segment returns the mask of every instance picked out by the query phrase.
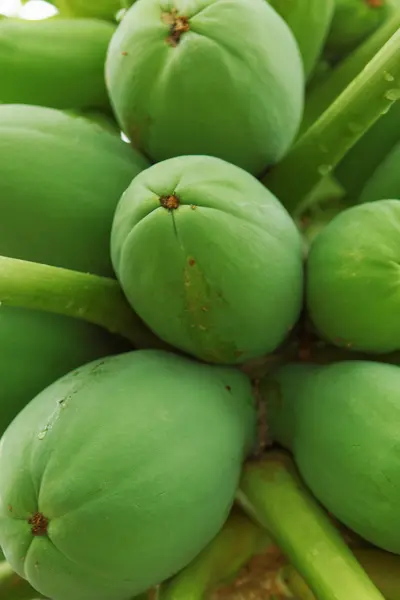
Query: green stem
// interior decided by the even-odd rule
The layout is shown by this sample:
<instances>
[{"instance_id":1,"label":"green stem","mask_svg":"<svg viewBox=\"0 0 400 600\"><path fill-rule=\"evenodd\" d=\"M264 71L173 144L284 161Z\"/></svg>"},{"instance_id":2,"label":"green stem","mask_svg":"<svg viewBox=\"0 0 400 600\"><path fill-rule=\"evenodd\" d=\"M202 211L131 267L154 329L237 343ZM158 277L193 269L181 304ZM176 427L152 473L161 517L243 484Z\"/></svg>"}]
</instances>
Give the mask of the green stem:
<instances>
[{"instance_id":1,"label":"green stem","mask_svg":"<svg viewBox=\"0 0 400 600\"><path fill-rule=\"evenodd\" d=\"M44 598L30 586L28 582L17 575L6 561L0 562L0 600L32 600L32 598Z\"/></svg>"},{"instance_id":2,"label":"green stem","mask_svg":"<svg viewBox=\"0 0 400 600\"><path fill-rule=\"evenodd\" d=\"M400 600L400 556L395 555L374 549L358 549L353 551L357 559L366 571L373 582L381 592L386 600ZM287 565L281 569L281 577L287 586L298 600L318 600L302 578L292 565Z\"/></svg>"},{"instance_id":3,"label":"green stem","mask_svg":"<svg viewBox=\"0 0 400 600\"><path fill-rule=\"evenodd\" d=\"M386 22L355 51L349 57L344 60L307 94L304 113L300 131L300 135L309 128L323 113L366 66L400 27L400 11L398 8Z\"/></svg>"},{"instance_id":4,"label":"green stem","mask_svg":"<svg viewBox=\"0 0 400 600\"><path fill-rule=\"evenodd\" d=\"M113 334L117 334L126 338L137 348L167 348L167 345L162 342L146 327L127 302L117 281L112 279L22 260L5 257L0 257L0 304L9 306L43 311L80 319L99 326Z\"/></svg>"},{"instance_id":5,"label":"green stem","mask_svg":"<svg viewBox=\"0 0 400 600\"><path fill-rule=\"evenodd\" d=\"M264 531L257 526L239 511L234 510L222 530L208 547L187 567L174 578L162 586L159 595L159 600L204 600L217 585L234 577L238 572L255 554L268 546L275 547Z\"/></svg>"},{"instance_id":6,"label":"green stem","mask_svg":"<svg viewBox=\"0 0 400 600\"><path fill-rule=\"evenodd\" d=\"M245 466L237 499L242 508L258 523L268 531L290 561L303 577L319 600L384 600L381 594L371 581L319 504L314 499L302 482L292 461L286 453L274 451L267 453L262 461L250 462Z\"/></svg>"},{"instance_id":7,"label":"green stem","mask_svg":"<svg viewBox=\"0 0 400 600\"><path fill-rule=\"evenodd\" d=\"M294 213L314 187L338 164L348 151L377 120L381 115L388 111L390 107L400 96L400 30L398 30L353 81L326 111L297 142L283 160L266 175L263 182L280 200L290 212Z\"/></svg>"}]
</instances>

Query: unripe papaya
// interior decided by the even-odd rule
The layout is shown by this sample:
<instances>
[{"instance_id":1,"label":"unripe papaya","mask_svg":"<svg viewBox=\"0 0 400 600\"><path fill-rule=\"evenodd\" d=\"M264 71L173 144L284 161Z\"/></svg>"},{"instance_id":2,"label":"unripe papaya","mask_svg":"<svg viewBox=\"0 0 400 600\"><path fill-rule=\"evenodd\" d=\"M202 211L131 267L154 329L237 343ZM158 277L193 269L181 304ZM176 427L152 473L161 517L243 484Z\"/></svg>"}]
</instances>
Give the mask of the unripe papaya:
<instances>
[{"instance_id":1,"label":"unripe papaya","mask_svg":"<svg viewBox=\"0 0 400 600\"><path fill-rule=\"evenodd\" d=\"M62 109L103 108L110 110L110 106L104 78L104 64L108 45L115 30L115 25L103 21L83 19L77 20L59 18L34 21L27 21L20 19L5 19L0 22L0 102L6 104L22 104L39 105Z\"/></svg>"},{"instance_id":2,"label":"unripe papaya","mask_svg":"<svg viewBox=\"0 0 400 600\"><path fill-rule=\"evenodd\" d=\"M362 137L345 156L335 171L335 177L345 189L351 201L355 203L359 198L361 192L376 170L385 159L395 145L399 142L400 134L400 102L395 102L387 113L381 116L378 120ZM382 183L379 183L379 194L368 199L368 191L366 201L394 197L399 197L400 189L397 196L391 193L387 194L386 189L381 189ZM389 176L389 182L395 178L396 169L391 169L385 176ZM392 74L385 74L390 78ZM382 182L382 176L378 180ZM400 168L400 163L396 168Z\"/></svg>"},{"instance_id":3,"label":"unripe papaya","mask_svg":"<svg viewBox=\"0 0 400 600\"><path fill-rule=\"evenodd\" d=\"M342 58L353 50L379 27L383 23L390 13L392 9L391 2L387 0L335 0L335 9L330 29L326 43L326 54L335 60Z\"/></svg>"},{"instance_id":4,"label":"unripe papaya","mask_svg":"<svg viewBox=\"0 0 400 600\"><path fill-rule=\"evenodd\" d=\"M114 111L123 130L132 143L155 162L182 155L212 155L237 165L254 174L259 174L285 154L297 133L303 111L304 77L301 56L292 32L283 20L265 0L204 0L164 2L160 0L144 0L135 3L126 13L111 41L106 62L106 80Z\"/></svg>"},{"instance_id":5,"label":"unripe papaya","mask_svg":"<svg viewBox=\"0 0 400 600\"><path fill-rule=\"evenodd\" d=\"M111 236L111 254L115 271L127 298L136 312L159 337L170 344L207 362L234 364L271 352L282 342L297 319L302 305L303 284L302 241L296 226L282 205L256 178L240 168L216 158L207 156L188 156L173 158L150 167L136 177L123 196L116 210Z\"/></svg>"},{"instance_id":6,"label":"unripe papaya","mask_svg":"<svg viewBox=\"0 0 400 600\"><path fill-rule=\"evenodd\" d=\"M115 20L118 13L121 9L125 8L131 4L133 0L96 0L95 2L92 0L53 0L53 4L57 7L63 16L71 17L92 18L110 20Z\"/></svg>"},{"instance_id":7,"label":"unripe papaya","mask_svg":"<svg viewBox=\"0 0 400 600\"><path fill-rule=\"evenodd\" d=\"M335 0L296 0L289 2L286 0L268 0L269 4L282 16L291 29L298 43L303 60L304 69L307 77L311 75L322 52L326 37L330 28L334 10Z\"/></svg>"},{"instance_id":8,"label":"unripe papaya","mask_svg":"<svg viewBox=\"0 0 400 600\"><path fill-rule=\"evenodd\" d=\"M400 259L400 200L382 200L349 208L338 215L320 232L311 245L307 266L307 307L312 320L321 335L336 345L373 353L387 353L400 348L400 295L399 263Z\"/></svg>"},{"instance_id":9,"label":"unripe papaya","mask_svg":"<svg viewBox=\"0 0 400 600\"><path fill-rule=\"evenodd\" d=\"M109 238L114 211L120 196L131 180L144 165L144 161L120 139L100 126L83 118L67 115L54 109L24 106L2 105L0 111L0 255L9 256L102 275L113 275L109 255ZM0 345L3 358L0 363L0 435L16 414L31 398L56 379L79 365L122 349L122 344L94 326L70 318L1 306L0 311Z\"/></svg>"},{"instance_id":10,"label":"unripe papaya","mask_svg":"<svg viewBox=\"0 0 400 600\"><path fill-rule=\"evenodd\" d=\"M302 364L284 366L267 380L264 390L267 396L270 433L275 440L292 452L303 478L320 502L343 523L368 541L383 549L400 554L400 464L397 449L400 445L400 430L398 426L400 418L400 368L397 366L365 361L348 361L322 366Z\"/></svg>"},{"instance_id":11,"label":"unripe papaya","mask_svg":"<svg viewBox=\"0 0 400 600\"><path fill-rule=\"evenodd\" d=\"M16 418L3 436L0 457L0 542L10 566L42 594L56 600L125 600L166 579L188 564L211 540L224 524L233 503L243 461L254 446L256 431L256 411L250 380L238 370L204 365L172 354L150 350L131 352L90 363L64 377L38 395Z\"/></svg>"},{"instance_id":12,"label":"unripe papaya","mask_svg":"<svg viewBox=\"0 0 400 600\"><path fill-rule=\"evenodd\" d=\"M400 143L397 143L377 168L365 185L360 195L360 202L369 202L386 198L395 198L400 200ZM397 138L399 138L400 122L400 117L397 123ZM400 106L400 102L396 102Z\"/></svg>"}]
</instances>

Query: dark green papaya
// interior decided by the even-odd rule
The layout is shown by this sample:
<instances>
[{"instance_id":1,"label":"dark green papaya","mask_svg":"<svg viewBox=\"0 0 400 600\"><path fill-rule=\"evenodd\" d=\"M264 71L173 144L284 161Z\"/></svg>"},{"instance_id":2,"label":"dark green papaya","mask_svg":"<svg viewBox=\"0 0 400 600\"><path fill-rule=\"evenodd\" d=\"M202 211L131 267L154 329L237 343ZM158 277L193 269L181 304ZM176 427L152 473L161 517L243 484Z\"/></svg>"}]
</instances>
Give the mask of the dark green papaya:
<instances>
[{"instance_id":1,"label":"dark green papaya","mask_svg":"<svg viewBox=\"0 0 400 600\"><path fill-rule=\"evenodd\" d=\"M327 56L334 60L338 60L347 55L359 45L381 25L389 15L393 9L390 0L335 0L335 9L329 33L326 42L325 51Z\"/></svg>"},{"instance_id":2,"label":"dark green papaya","mask_svg":"<svg viewBox=\"0 0 400 600\"><path fill-rule=\"evenodd\" d=\"M0 22L0 102L6 104L22 104L39 105L62 109L103 108L110 110L110 106L104 78L104 64L108 45L115 30L115 26L104 21L84 19L78 20L57 18L34 21L28 21L20 19L5 19Z\"/></svg>"},{"instance_id":3,"label":"dark green papaya","mask_svg":"<svg viewBox=\"0 0 400 600\"><path fill-rule=\"evenodd\" d=\"M127 298L134 310L159 337L168 343L207 362L231 364L243 362L273 351L286 337L298 318L303 298L303 262L301 237L288 213L275 197L254 177L240 168L216 158L207 156L187 156L174 158L154 165L137 176L123 196L116 210L111 236L111 253L115 271Z\"/></svg>"},{"instance_id":4,"label":"dark green papaya","mask_svg":"<svg viewBox=\"0 0 400 600\"><path fill-rule=\"evenodd\" d=\"M291 29L296 39L300 49L303 60L304 69L307 77L311 75L322 52L323 48L332 20L336 0L293 0L289 2L286 0L268 0L269 4L282 16Z\"/></svg>"},{"instance_id":5,"label":"dark green papaya","mask_svg":"<svg viewBox=\"0 0 400 600\"><path fill-rule=\"evenodd\" d=\"M366 183L360 195L359 202L369 202L379 200L383 198L395 198L400 200L400 141L392 149L380 164ZM400 122L400 113L398 109L399 118L397 122L397 137L399 140ZM400 108L400 102L397 102L398 107Z\"/></svg>"},{"instance_id":6,"label":"dark green papaya","mask_svg":"<svg viewBox=\"0 0 400 600\"><path fill-rule=\"evenodd\" d=\"M284 366L266 381L264 391L267 399L270 433L275 440L292 452L304 480L321 503L339 520L374 545L400 555L400 458L397 450L400 446L400 430L398 426L400 419L400 368L397 366L365 361L347 361L323 366L301 364Z\"/></svg>"},{"instance_id":7,"label":"dark green papaya","mask_svg":"<svg viewBox=\"0 0 400 600\"><path fill-rule=\"evenodd\" d=\"M257 418L250 380L238 370L204 365L172 354L152 350L131 352L91 363L69 374L39 394L16 418L3 436L0 457L0 543L12 568L42 594L56 600L119 600L132 597L161 582L188 564L218 533L228 516L234 500L243 461L254 447Z\"/></svg>"},{"instance_id":8,"label":"dark green papaya","mask_svg":"<svg viewBox=\"0 0 400 600\"><path fill-rule=\"evenodd\" d=\"M371 353L386 353L400 349L400 280L399 273L400 251L400 200L382 200L349 208L338 215L320 232L311 245L307 263L307 280L306 301L309 314L319 333L325 338L336 345Z\"/></svg>"},{"instance_id":9,"label":"dark green papaya","mask_svg":"<svg viewBox=\"0 0 400 600\"><path fill-rule=\"evenodd\" d=\"M387 113L381 116L378 120L362 137L345 156L335 171L335 177L345 189L350 201L357 202L361 192L374 173L400 139L400 102L395 102ZM388 194L385 189L381 191L382 183L380 183L378 196L369 199L378 199L396 197L400 195ZM394 179L396 172L394 168L390 171L390 180ZM385 77L392 77L388 72ZM383 182L383 178L379 177L379 181Z\"/></svg>"},{"instance_id":10,"label":"dark green papaya","mask_svg":"<svg viewBox=\"0 0 400 600\"><path fill-rule=\"evenodd\" d=\"M254 174L260 174L270 165L277 162L288 150L298 130L303 111L304 77L301 56L293 34L284 21L265 0L194 0L189 3L184 0L146 0L137 2L127 11L111 41L106 64L106 80L113 107L121 127L132 143L155 162L182 155L212 155L237 165Z\"/></svg>"},{"instance_id":11,"label":"dark green papaya","mask_svg":"<svg viewBox=\"0 0 400 600\"><path fill-rule=\"evenodd\" d=\"M109 238L114 211L120 196L131 180L144 165L144 161L119 138L99 125L84 118L70 116L56 110L38 107L2 105L0 111L0 255L9 256L102 275L113 275L109 255ZM56 379L81 364L123 349L125 345L96 327L70 318L2 306L0 310L0 345L2 356L0 363L0 434L19 411L31 398Z\"/></svg>"}]
</instances>

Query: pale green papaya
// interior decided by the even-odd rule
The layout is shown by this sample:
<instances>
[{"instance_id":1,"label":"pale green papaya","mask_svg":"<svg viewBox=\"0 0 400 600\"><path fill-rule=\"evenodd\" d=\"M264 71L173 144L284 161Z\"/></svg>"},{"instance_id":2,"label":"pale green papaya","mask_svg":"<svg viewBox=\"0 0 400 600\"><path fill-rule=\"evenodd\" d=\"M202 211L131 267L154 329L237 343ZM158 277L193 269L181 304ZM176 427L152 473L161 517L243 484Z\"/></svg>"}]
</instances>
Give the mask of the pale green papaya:
<instances>
[{"instance_id":1,"label":"pale green papaya","mask_svg":"<svg viewBox=\"0 0 400 600\"><path fill-rule=\"evenodd\" d=\"M325 51L327 56L334 60L338 60L350 53L382 24L389 15L393 9L390 0L335 0L335 9L329 33L326 42Z\"/></svg>"},{"instance_id":2,"label":"pale green papaya","mask_svg":"<svg viewBox=\"0 0 400 600\"><path fill-rule=\"evenodd\" d=\"M400 349L399 293L400 289L399 264L400 258L400 200L382 200L352 207L339 214L320 232L311 245L307 263L307 282L306 299L308 311L312 321L321 335L336 345L371 353L386 353Z\"/></svg>"},{"instance_id":3,"label":"pale green papaya","mask_svg":"<svg viewBox=\"0 0 400 600\"><path fill-rule=\"evenodd\" d=\"M351 202L357 202L364 187L369 185L368 182L395 145L400 141L400 102L395 102L387 113L381 116L378 120L362 137L345 156L335 171L335 177L345 189ZM382 189L382 183L380 183L378 196L373 192L374 198L368 198L368 193L366 201L392 197L400 197L400 188L397 192L397 196L392 193L387 193L386 187ZM383 176L388 176L391 182L395 177L395 167ZM379 181L383 182L383 177L379 176ZM388 73L385 77L391 77ZM399 163L396 170L400 168Z\"/></svg>"},{"instance_id":4,"label":"pale green papaya","mask_svg":"<svg viewBox=\"0 0 400 600\"><path fill-rule=\"evenodd\" d=\"M42 594L56 600L119 600L132 597L171 576L189 563L221 529L233 504L243 462L255 446L257 415L250 381L240 370L205 365L172 354L150 350L130 352L90 363L69 374L39 394L16 418L2 437L0 459L0 543L12 568Z\"/></svg>"},{"instance_id":5,"label":"pale green papaya","mask_svg":"<svg viewBox=\"0 0 400 600\"><path fill-rule=\"evenodd\" d=\"M398 449L400 445L400 430L398 426L400 419L400 368L397 366L365 361L347 361L323 366L307 364L287 365L267 379L263 392L267 399L270 433L273 439L291 451L304 480L321 503L339 520L368 541L383 549L400 555L400 465Z\"/></svg>"},{"instance_id":6,"label":"pale green papaya","mask_svg":"<svg viewBox=\"0 0 400 600\"><path fill-rule=\"evenodd\" d=\"M298 43L302 57L305 73L308 78L313 72L317 62L321 56L323 48L332 20L335 4L335 0L293 0L289 2L286 0L268 0L269 4L282 16L291 29Z\"/></svg>"},{"instance_id":7,"label":"pale green papaya","mask_svg":"<svg viewBox=\"0 0 400 600\"><path fill-rule=\"evenodd\" d=\"M120 196L131 180L144 167L144 161L120 139L99 125L84 118L70 116L53 109L18 105L1 105L0 111L0 255L4 255L102 275L113 275L109 254L109 238L114 211ZM3 355L0 364L0 434L23 406L36 394L59 377L81 364L126 348L119 340L115 340L96 327L70 318L1 306L0 311L0 347Z\"/></svg>"},{"instance_id":8,"label":"pale green papaya","mask_svg":"<svg viewBox=\"0 0 400 600\"><path fill-rule=\"evenodd\" d=\"M365 184L365 186L361 192L359 202L369 202L379 200L383 198L395 198L400 200L400 142L398 142L392 149L380 164ZM397 140L399 140L400 122L400 113L398 109L399 118L397 122ZM400 109L400 102L397 102L398 106Z\"/></svg>"},{"instance_id":9,"label":"pale green papaya","mask_svg":"<svg viewBox=\"0 0 400 600\"><path fill-rule=\"evenodd\" d=\"M111 41L106 62L106 81L113 107L121 128L134 145L155 162L182 155L211 155L223 159L257 175L282 158L290 146L297 132L303 112L304 78L301 55L292 32L283 20L264 0L210 0L172 0L147 0L137 2L127 11Z\"/></svg>"},{"instance_id":10,"label":"pale green papaya","mask_svg":"<svg viewBox=\"0 0 400 600\"><path fill-rule=\"evenodd\" d=\"M103 21L84 19L77 20L60 18L35 21L27 21L20 19L4 19L0 24L0 103L11 104L15 103L46 106L60 109L103 108L111 110L104 78L104 64L108 46L115 29L115 25Z\"/></svg>"},{"instance_id":11,"label":"pale green papaya","mask_svg":"<svg viewBox=\"0 0 400 600\"><path fill-rule=\"evenodd\" d=\"M111 254L115 271L127 298L136 312L159 337L173 346L208 362L235 364L272 352L286 337L298 318L303 298L303 263L301 237L293 221L279 201L251 174L227 162L208 156L187 156L173 158L150 167L136 177L121 199L116 211L111 234Z\"/></svg>"}]
</instances>

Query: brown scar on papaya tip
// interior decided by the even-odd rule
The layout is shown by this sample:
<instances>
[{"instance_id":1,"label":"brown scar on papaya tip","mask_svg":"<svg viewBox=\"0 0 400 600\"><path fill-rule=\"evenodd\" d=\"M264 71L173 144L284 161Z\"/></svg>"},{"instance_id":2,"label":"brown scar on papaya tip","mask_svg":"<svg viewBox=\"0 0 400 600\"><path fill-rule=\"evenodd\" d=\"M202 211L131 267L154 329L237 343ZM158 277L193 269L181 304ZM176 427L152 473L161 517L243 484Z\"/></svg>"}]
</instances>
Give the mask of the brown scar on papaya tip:
<instances>
[{"instance_id":1,"label":"brown scar on papaya tip","mask_svg":"<svg viewBox=\"0 0 400 600\"><path fill-rule=\"evenodd\" d=\"M175 210L179 207L180 203L179 198L175 195L170 195L168 196L164 196L160 197L160 204L165 208L169 210Z\"/></svg>"},{"instance_id":2,"label":"brown scar on papaya tip","mask_svg":"<svg viewBox=\"0 0 400 600\"><path fill-rule=\"evenodd\" d=\"M49 521L42 513L36 512L27 522L32 526L31 529L32 535L37 536L43 536L47 535L48 529Z\"/></svg>"},{"instance_id":3,"label":"brown scar on papaya tip","mask_svg":"<svg viewBox=\"0 0 400 600\"><path fill-rule=\"evenodd\" d=\"M177 10L175 8L170 12L161 14L161 19L165 24L169 25L169 34L166 40L169 45L175 48L179 43L182 35L190 30L189 18L185 16L181 16L177 14Z\"/></svg>"}]
</instances>

